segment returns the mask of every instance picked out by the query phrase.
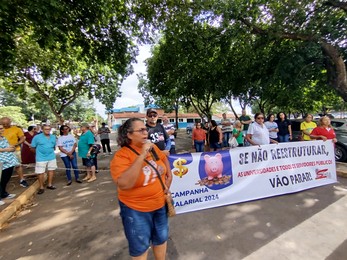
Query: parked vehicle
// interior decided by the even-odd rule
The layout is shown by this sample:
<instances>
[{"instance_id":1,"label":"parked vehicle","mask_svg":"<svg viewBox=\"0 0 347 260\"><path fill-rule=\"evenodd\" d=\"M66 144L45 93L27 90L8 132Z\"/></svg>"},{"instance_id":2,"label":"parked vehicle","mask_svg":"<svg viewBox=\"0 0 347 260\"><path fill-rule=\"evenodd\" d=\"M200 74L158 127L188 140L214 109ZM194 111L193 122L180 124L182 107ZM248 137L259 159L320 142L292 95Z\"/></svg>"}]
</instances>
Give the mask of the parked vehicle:
<instances>
[{"instance_id":1,"label":"parked vehicle","mask_svg":"<svg viewBox=\"0 0 347 260\"><path fill-rule=\"evenodd\" d=\"M336 134L337 142L335 145L335 157L336 161L342 162L346 162L347 160L347 120L343 119L331 119L331 124ZM294 120L290 120L292 124L291 129L292 127L292 141L301 141L302 139L302 134L300 130L300 125L303 120L304 119L292 119ZM318 120L313 120L317 123Z\"/></svg>"},{"instance_id":2,"label":"parked vehicle","mask_svg":"<svg viewBox=\"0 0 347 260\"><path fill-rule=\"evenodd\" d=\"M192 134L193 126L194 128L194 123L188 123L186 129L187 134L190 134L188 135Z\"/></svg>"}]
</instances>

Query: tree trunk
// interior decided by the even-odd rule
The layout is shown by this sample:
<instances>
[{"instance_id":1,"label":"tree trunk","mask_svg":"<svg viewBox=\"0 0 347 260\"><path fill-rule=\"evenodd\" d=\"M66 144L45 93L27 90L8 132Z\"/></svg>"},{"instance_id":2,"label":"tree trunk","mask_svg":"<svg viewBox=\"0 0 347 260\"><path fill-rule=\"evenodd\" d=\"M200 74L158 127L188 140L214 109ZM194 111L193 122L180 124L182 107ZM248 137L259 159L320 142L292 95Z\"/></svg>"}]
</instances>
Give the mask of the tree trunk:
<instances>
[{"instance_id":1,"label":"tree trunk","mask_svg":"<svg viewBox=\"0 0 347 260\"><path fill-rule=\"evenodd\" d=\"M238 116L232 104L232 97L231 95L227 101L233 113L234 113L235 119L236 121L238 118Z\"/></svg>"},{"instance_id":2,"label":"tree trunk","mask_svg":"<svg viewBox=\"0 0 347 260\"><path fill-rule=\"evenodd\" d=\"M337 48L330 44L325 42L321 42L321 46L324 54L326 58L326 66L328 77L328 82L338 93L343 99L345 101L347 101L347 83L346 79L347 77L346 70L346 66L345 64L342 56L337 49Z\"/></svg>"},{"instance_id":3,"label":"tree trunk","mask_svg":"<svg viewBox=\"0 0 347 260\"><path fill-rule=\"evenodd\" d=\"M180 128L178 126L178 100L176 100L174 108L175 108L175 115L176 129Z\"/></svg>"}]
</instances>

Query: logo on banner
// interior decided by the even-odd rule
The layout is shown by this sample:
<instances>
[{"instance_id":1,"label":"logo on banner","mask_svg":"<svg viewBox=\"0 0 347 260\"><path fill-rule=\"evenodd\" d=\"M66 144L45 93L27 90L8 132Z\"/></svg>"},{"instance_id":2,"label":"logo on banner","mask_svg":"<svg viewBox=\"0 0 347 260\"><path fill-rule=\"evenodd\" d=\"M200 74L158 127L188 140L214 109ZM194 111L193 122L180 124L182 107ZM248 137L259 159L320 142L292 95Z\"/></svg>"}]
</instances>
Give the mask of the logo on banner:
<instances>
[{"instance_id":1,"label":"logo on banner","mask_svg":"<svg viewBox=\"0 0 347 260\"><path fill-rule=\"evenodd\" d=\"M232 173L231 160L230 155L228 151L219 151L221 152L210 153L212 152L206 153L202 153L199 164L199 173L200 179L196 184L201 186L205 186L213 190L217 190L225 188L229 186L233 183L232 177Z\"/></svg>"},{"instance_id":2,"label":"logo on banner","mask_svg":"<svg viewBox=\"0 0 347 260\"><path fill-rule=\"evenodd\" d=\"M317 169L315 170L316 176L315 178L316 180L321 179L330 178L331 174L332 173L328 172L328 169L323 169L321 170Z\"/></svg>"},{"instance_id":3,"label":"logo on banner","mask_svg":"<svg viewBox=\"0 0 347 260\"><path fill-rule=\"evenodd\" d=\"M172 170L171 171L174 175L180 178L183 178L189 171L188 163L189 165L193 160L192 154L173 154L175 155L170 155L169 158L170 165Z\"/></svg>"}]
</instances>

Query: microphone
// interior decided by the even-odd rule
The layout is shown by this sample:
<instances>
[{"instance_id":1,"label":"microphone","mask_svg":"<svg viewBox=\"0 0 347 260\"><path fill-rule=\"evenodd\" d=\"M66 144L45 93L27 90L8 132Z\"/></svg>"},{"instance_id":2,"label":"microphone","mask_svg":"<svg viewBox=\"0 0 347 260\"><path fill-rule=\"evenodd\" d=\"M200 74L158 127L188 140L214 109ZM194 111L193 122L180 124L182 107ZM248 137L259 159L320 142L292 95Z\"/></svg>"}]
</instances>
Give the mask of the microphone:
<instances>
[{"instance_id":1,"label":"microphone","mask_svg":"<svg viewBox=\"0 0 347 260\"><path fill-rule=\"evenodd\" d=\"M150 153L152 158L154 161L158 161L159 159L159 157L156 152L154 148L152 146L149 150ZM151 143L151 141L149 140L146 141L149 143Z\"/></svg>"}]
</instances>

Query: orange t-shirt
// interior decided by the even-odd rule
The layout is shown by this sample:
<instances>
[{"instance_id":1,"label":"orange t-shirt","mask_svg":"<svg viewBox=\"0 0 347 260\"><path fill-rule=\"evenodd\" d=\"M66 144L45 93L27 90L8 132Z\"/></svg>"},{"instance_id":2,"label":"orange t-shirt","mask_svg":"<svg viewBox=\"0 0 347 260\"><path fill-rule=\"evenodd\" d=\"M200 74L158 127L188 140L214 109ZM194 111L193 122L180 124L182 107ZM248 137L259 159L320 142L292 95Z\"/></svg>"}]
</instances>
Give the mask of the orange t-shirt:
<instances>
[{"instance_id":1,"label":"orange t-shirt","mask_svg":"<svg viewBox=\"0 0 347 260\"><path fill-rule=\"evenodd\" d=\"M144 161L141 171L133 188L125 190L122 190L117 187L118 195L119 200L130 208L143 212L148 212L156 210L164 206L165 204L165 200L162 186L161 185L160 180L158 180L157 175L153 168ZM110 164L111 177L116 181L131 165L137 157L137 155L127 147L123 147L117 151ZM166 166L163 160L167 160L166 155L154 145L153 147L159 157L158 161L153 160L149 153L146 159L156 167L161 175L162 179L165 184ZM141 153L141 149L131 146L139 153Z\"/></svg>"},{"instance_id":2,"label":"orange t-shirt","mask_svg":"<svg viewBox=\"0 0 347 260\"><path fill-rule=\"evenodd\" d=\"M206 139L206 134L205 130L201 129L202 128L198 129L196 127L193 131L192 135L192 139L198 141L202 141Z\"/></svg>"}]
</instances>

